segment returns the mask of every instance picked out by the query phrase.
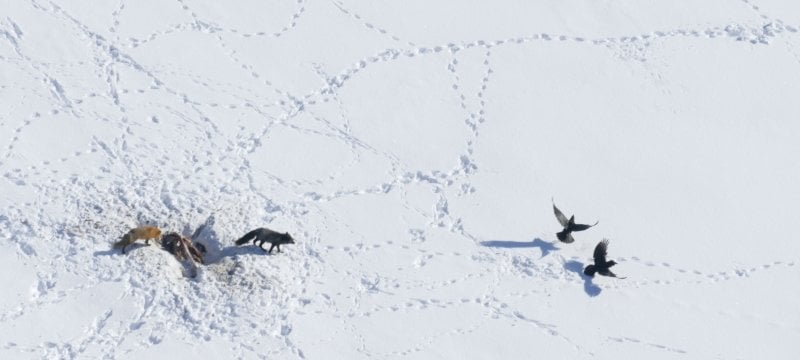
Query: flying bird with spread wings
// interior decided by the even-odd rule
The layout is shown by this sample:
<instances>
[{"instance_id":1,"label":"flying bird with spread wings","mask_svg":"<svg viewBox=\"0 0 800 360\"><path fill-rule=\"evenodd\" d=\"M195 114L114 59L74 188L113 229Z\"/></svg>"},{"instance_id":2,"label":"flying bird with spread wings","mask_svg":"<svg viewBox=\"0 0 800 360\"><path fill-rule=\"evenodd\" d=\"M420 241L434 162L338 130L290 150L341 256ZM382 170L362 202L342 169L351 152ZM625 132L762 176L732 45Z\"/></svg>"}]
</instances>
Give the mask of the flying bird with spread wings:
<instances>
[{"instance_id":1,"label":"flying bird with spread wings","mask_svg":"<svg viewBox=\"0 0 800 360\"><path fill-rule=\"evenodd\" d=\"M599 221L594 224L590 225L582 224L576 224L574 218L573 214L568 220L565 215L558 209L553 200L553 207L555 215L560 224L563 226L563 230L556 234L558 239L562 242L566 243L570 243L574 242L574 238L573 238L571 233L577 231L583 231L597 225Z\"/></svg>"},{"instance_id":2,"label":"flying bird with spread wings","mask_svg":"<svg viewBox=\"0 0 800 360\"><path fill-rule=\"evenodd\" d=\"M591 277L596 273L600 275L614 277L618 277L609 269L617 263L613 260L609 261L606 260L608 244L609 243L608 239L604 239L595 247L593 256L594 258L594 265L588 265L584 270L584 274ZM624 279L624 277L620 277L620 279Z\"/></svg>"}]
</instances>

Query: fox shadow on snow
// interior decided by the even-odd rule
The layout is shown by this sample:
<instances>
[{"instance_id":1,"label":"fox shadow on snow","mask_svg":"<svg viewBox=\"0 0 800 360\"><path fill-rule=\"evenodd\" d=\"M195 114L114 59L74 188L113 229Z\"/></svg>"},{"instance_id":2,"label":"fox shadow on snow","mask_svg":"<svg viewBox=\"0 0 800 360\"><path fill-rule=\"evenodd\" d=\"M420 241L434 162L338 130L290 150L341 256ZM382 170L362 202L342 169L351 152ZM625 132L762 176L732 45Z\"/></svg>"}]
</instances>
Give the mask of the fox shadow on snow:
<instances>
[{"instance_id":1,"label":"fox shadow on snow","mask_svg":"<svg viewBox=\"0 0 800 360\"><path fill-rule=\"evenodd\" d=\"M536 238L529 242L521 241L495 240L483 241L482 240L481 245L488 247L511 248L539 248L542 254L541 254L540 258L547 256L551 252L560 250L555 244L545 241L539 238Z\"/></svg>"},{"instance_id":2,"label":"fox shadow on snow","mask_svg":"<svg viewBox=\"0 0 800 360\"><path fill-rule=\"evenodd\" d=\"M219 236L213 227L213 218L202 225L194 232L193 237L196 241L205 245L207 250L204 259L206 265L215 263L221 261L223 258L241 255L269 255L266 251L255 245L249 245L236 246L232 241L227 241Z\"/></svg>"},{"instance_id":3,"label":"fox shadow on snow","mask_svg":"<svg viewBox=\"0 0 800 360\"><path fill-rule=\"evenodd\" d=\"M121 249L116 248L112 248L112 249L100 251L96 251L92 254L95 256L111 256L115 254L122 255L126 255L122 253ZM149 244L139 243L135 243L127 245L125 250L126 254L137 249L144 247L153 246L153 241ZM155 242L156 246L160 246L158 242Z\"/></svg>"},{"instance_id":4,"label":"fox shadow on snow","mask_svg":"<svg viewBox=\"0 0 800 360\"><path fill-rule=\"evenodd\" d=\"M215 263L226 257L242 255L271 255L264 250L257 246L248 244L248 245L237 246L231 241L224 241L214 229L215 218L212 214L203 224L195 228L185 224L181 232L183 236L191 239L193 243L203 245L206 251L203 257L203 264L207 265ZM160 247L160 242L151 240L149 245L139 242L131 244L126 247L126 254L143 247L154 245ZM110 249L102 251L95 251L93 256L111 256L115 254L123 255L120 249Z\"/></svg>"},{"instance_id":5,"label":"fox shadow on snow","mask_svg":"<svg viewBox=\"0 0 800 360\"><path fill-rule=\"evenodd\" d=\"M241 246L231 245L223 248L219 255L219 259L226 257L231 257L241 255L261 255L268 256L273 255L255 245L243 245Z\"/></svg>"},{"instance_id":6,"label":"fox shadow on snow","mask_svg":"<svg viewBox=\"0 0 800 360\"><path fill-rule=\"evenodd\" d=\"M601 293L602 289L592 282L593 278L588 276L583 273L584 264L578 261L572 260L564 263L564 268L569 271L577 273L581 278L584 282L584 290L586 294L592 297L597 296Z\"/></svg>"}]
</instances>

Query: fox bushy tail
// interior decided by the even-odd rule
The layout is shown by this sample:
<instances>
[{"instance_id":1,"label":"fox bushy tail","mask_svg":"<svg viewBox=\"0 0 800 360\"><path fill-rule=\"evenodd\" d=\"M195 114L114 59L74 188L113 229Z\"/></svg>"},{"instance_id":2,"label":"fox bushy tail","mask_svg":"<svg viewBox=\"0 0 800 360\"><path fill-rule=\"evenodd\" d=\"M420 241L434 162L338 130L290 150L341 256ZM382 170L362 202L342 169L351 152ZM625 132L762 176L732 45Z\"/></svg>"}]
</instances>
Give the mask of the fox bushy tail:
<instances>
[{"instance_id":1,"label":"fox bushy tail","mask_svg":"<svg viewBox=\"0 0 800 360\"><path fill-rule=\"evenodd\" d=\"M246 234L235 242L236 245L242 245L248 242L254 237L258 234L258 229L255 230L251 231Z\"/></svg>"},{"instance_id":2,"label":"fox bushy tail","mask_svg":"<svg viewBox=\"0 0 800 360\"><path fill-rule=\"evenodd\" d=\"M130 235L131 234L126 234L122 236L121 240L118 241L114 243L112 247L115 248L119 248L123 247L129 243Z\"/></svg>"}]
</instances>

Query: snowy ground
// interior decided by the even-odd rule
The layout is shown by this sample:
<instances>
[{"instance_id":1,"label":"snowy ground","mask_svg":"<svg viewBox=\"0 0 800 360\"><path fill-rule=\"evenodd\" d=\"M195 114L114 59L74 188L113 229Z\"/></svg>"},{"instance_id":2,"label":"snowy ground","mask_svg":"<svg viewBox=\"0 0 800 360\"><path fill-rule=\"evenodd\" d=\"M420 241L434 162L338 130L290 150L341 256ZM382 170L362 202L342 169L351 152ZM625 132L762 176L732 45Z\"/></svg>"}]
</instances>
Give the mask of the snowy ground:
<instances>
[{"instance_id":1,"label":"snowy ground","mask_svg":"<svg viewBox=\"0 0 800 360\"><path fill-rule=\"evenodd\" d=\"M0 5L0 274L0 359L174 358L385 359L797 359L800 334L800 243L791 230L800 211L800 121L800 4L791 0L449 1L235 1L182 0L94 1L1 0ZM135 246L124 256L109 245L137 223L188 234L205 224L199 239L209 247L208 263L194 280L185 276L187 268L156 246ZM253 246L232 247L234 239L259 225L290 232L299 242L267 256ZM595 244L606 236L621 279L582 276ZM577 235L575 244L559 244L550 198L580 222L601 224Z\"/></svg>"}]
</instances>

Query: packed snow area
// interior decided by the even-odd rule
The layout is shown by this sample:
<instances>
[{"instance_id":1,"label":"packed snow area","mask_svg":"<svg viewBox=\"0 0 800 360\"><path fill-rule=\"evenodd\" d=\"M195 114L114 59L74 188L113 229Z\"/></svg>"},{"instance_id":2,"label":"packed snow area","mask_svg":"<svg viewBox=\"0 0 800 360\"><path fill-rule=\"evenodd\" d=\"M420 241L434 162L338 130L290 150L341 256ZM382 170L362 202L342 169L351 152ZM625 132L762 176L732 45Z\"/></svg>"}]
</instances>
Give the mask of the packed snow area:
<instances>
[{"instance_id":1,"label":"packed snow area","mask_svg":"<svg viewBox=\"0 0 800 360\"><path fill-rule=\"evenodd\" d=\"M124 1L0 0L0 329L1 359L798 359L800 332L800 242L792 230L800 211L800 100L800 3L791 0L437 1L422 0ZM158 246L133 245L125 255L110 245L137 224L195 236L209 250L194 279L185 264ZM297 242L269 255L252 245L236 247L232 242L257 226L290 233ZM609 259L619 262L612 270L624 279L582 275L597 242L609 238ZM559 243L552 201L580 223L599 225L574 234L575 243Z\"/></svg>"}]
</instances>

